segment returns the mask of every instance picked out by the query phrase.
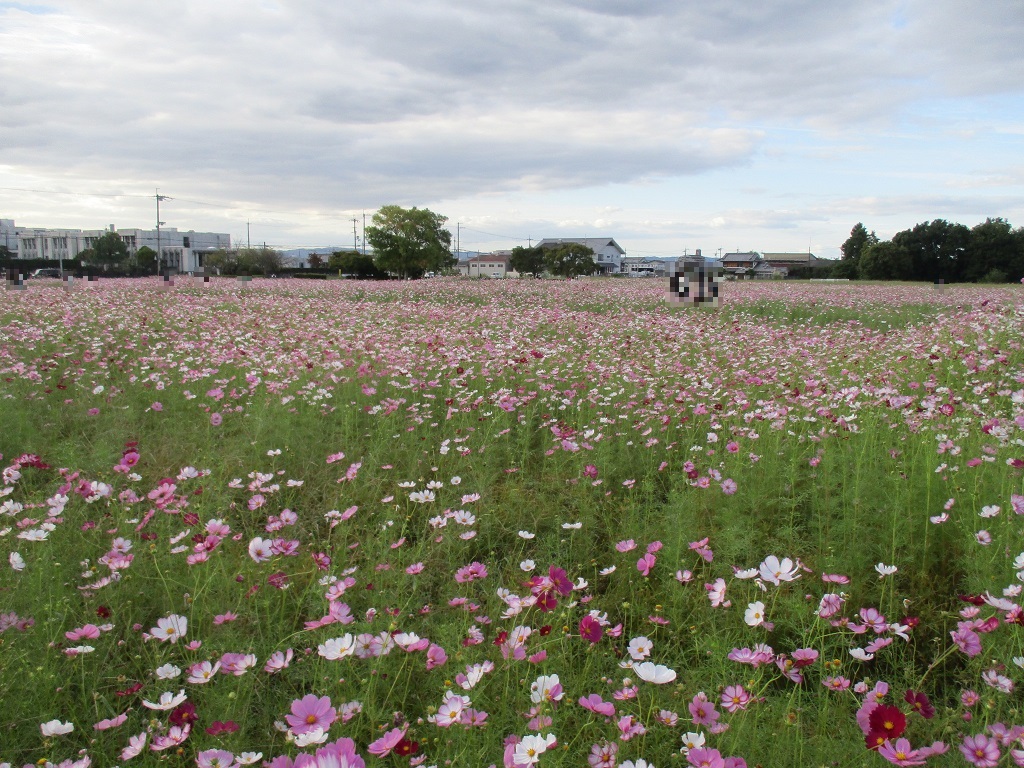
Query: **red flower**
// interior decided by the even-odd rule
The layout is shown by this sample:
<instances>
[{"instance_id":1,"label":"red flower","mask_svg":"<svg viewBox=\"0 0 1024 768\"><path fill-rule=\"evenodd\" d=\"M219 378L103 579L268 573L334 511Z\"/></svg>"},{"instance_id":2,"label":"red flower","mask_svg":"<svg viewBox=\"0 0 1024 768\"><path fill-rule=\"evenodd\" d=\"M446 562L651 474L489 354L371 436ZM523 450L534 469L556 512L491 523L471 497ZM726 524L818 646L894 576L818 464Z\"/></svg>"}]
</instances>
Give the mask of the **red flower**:
<instances>
[{"instance_id":1,"label":"red flower","mask_svg":"<svg viewBox=\"0 0 1024 768\"><path fill-rule=\"evenodd\" d=\"M223 722L221 721L214 721L209 727L205 729L207 734L213 736L217 736L226 733L232 733L238 731L239 727L237 723L231 720Z\"/></svg>"},{"instance_id":2,"label":"red flower","mask_svg":"<svg viewBox=\"0 0 1024 768\"><path fill-rule=\"evenodd\" d=\"M126 689L121 691L116 691L116 695L120 697L124 697L129 696L140 691L143 687L143 683L136 683Z\"/></svg>"},{"instance_id":3,"label":"red flower","mask_svg":"<svg viewBox=\"0 0 1024 768\"><path fill-rule=\"evenodd\" d=\"M409 756L417 754L419 750L419 743L403 737L394 748L394 753L401 756Z\"/></svg>"},{"instance_id":4,"label":"red flower","mask_svg":"<svg viewBox=\"0 0 1024 768\"><path fill-rule=\"evenodd\" d=\"M912 709L920 714L924 719L931 719L935 714L935 709L931 704L926 694L922 692L915 692L911 690L907 690L904 698L907 703L911 705Z\"/></svg>"},{"instance_id":5,"label":"red flower","mask_svg":"<svg viewBox=\"0 0 1024 768\"><path fill-rule=\"evenodd\" d=\"M198 721L198 717L196 713L194 704L190 702L183 702L174 709L169 717L169 721L174 725L181 727Z\"/></svg>"},{"instance_id":6,"label":"red flower","mask_svg":"<svg viewBox=\"0 0 1024 768\"><path fill-rule=\"evenodd\" d=\"M103 604L96 609L96 613L98 617L106 619L111 616L111 609Z\"/></svg>"},{"instance_id":7,"label":"red flower","mask_svg":"<svg viewBox=\"0 0 1024 768\"><path fill-rule=\"evenodd\" d=\"M869 714L869 738L876 734L882 734L884 739L895 739L902 735L906 726L906 716L895 706L884 704L880 704Z\"/></svg>"}]
</instances>

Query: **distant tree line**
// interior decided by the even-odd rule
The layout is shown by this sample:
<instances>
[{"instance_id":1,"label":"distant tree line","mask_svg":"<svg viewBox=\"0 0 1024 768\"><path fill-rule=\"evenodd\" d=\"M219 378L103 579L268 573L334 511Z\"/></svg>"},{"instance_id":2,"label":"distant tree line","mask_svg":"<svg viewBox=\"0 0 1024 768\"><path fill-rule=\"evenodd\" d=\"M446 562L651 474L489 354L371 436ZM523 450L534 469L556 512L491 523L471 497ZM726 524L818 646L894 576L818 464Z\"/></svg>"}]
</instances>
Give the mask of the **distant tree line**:
<instances>
[{"instance_id":1,"label":"distant tree line","mask_svg":"<svg viewBox=\"0 0 1024 768\"><path fill-rule=\"evenodd\" d=\"M1013 229L1003 218L990 218L972 228L940 219L919 224L910 229L899 232L889 241L881 241L873 231L869 232L862 223L856 224L842 247L842 257L831 269L831 277L871 280L887 280L1003 283L1020 281L1024 276L1024 228Z\"/></svg>"}]
</instances>

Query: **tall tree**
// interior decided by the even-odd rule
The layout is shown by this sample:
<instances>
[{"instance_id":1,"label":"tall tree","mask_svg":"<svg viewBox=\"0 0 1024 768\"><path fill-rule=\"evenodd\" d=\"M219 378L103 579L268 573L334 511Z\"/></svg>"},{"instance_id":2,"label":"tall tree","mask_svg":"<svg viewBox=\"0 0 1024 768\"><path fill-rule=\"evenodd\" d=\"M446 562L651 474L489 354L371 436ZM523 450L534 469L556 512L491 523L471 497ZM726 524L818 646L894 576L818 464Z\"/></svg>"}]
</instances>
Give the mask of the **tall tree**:
<instances>
[{"instance_id":1,"label":"tall tree","mask_svg":"<svg viewBox=\"0 0 1024 768\"><path fill-rule=\"evenodd\" d=\"M865 248L878 242L878 238L874 231L869 232L862 223L857 223L851 231L850 236L841 247L842 255L841 261L834 268L832 276L852 279L858 277L859 272L858 268L861 255Z\"/></svg>"},{"instance_id":2,"label":"tall tree","mask_svg":"<svg viewBox=\"0 0 1024 768\"><path fill-rule=\"evenodd\" d=\"M427 209L405 209L395 205L381 207L373 216L372 225L366 228L366 239L373 249L375 263L378 269L394 274L402 278L420 278L426 271L443 272L455 265L457 259L450 253L451 233L443 227L448 218Z\"/></svg>"},{"instance_id":3,"label":"tall tree","mask_svg":"<svg viewBox=\"0 0 1024 768\"><path fill-rule=\"evenodd\" d=\"M598 269L593 257L596 253L589 247L580 243L570 242L546 249L545 256L546 267L552 274L570 278L592 274Z\"/></svg>"},{"instance_id":4,"label":"tall tree","mask_svg":"<svg viewBox=\"0 0 1024 768\"><path fill-rule=\"evenodd\" d=\"M972 228L968 244L965 250L962 279L971 282L990 280L992 276L1001 272L1007 281L1021 278L1021 267L1019 263L1022 257L1021 241L1008 222L1001 218L990 218Z\"/></svg>"},{"instance_id":5,"label":"tall tree","mask_svg":"<svg viewBox=\"0 0 1024 768\"><path fill-rule=\"evenodd\" d=\"M157 254L155 250L145 245L139 248L130 260L134 267L147 273L151 273L155 271Z\"/></svg>"},{"instance_id":6,"label":"tall tree","mask_svg":"<svg viewBox=\"0 0 1024 768\"><path fill-rule=\"evenodd\" d=\"M93 243L90 261L97 265L116 266L125 262L129 256L129 249L124 240L116 233L111 231L97 238Z\"/></svg>"},{"instance_id":7,"label":"tall tree","mask_svg":"<svg viewBox=\"0 0 1024 768\"><path fill-rule=\"evenodd\" d=\"M920 223L912 229L899 232L892 239L893 244L909 258L911 263L910 274L895 279L921 280L930 282L940 279L950 282L960 281L962 277L961 273L964 265L964 255L970 236L970 230L962 224L951 223L941 219L937 219L930 222Z\"/></svg>"},{"instance_id":8,"label":"tall tree","mask_svg":"<svg viewBox=\"0 0 1024 768\"><path fill-rule=\"evenodd\" d=\"M328 261L328 267L333 270L337 270L346 275L353 276L359 279L373 279L387 277L386 273L380 272L377 268L372 257L368 254L364 254L357 251L337 251L332 253Z\"/></svg>"},{"instance_id":9,"label":"tall tree","mask_svg":"<svg viewBox=\"0 0 1024 768\"><path fill-rule=\"evenodd\" d=\"M518 246L512 249L510 263L513 270L521 274L531 274L538 277L545 269L545 250L540 245L529 247Z\"/></svg>"},{"instance_id":10,"label":"tall tree","mask_svg":"<svg viewBox=\"0 0 1024 768\"><path fill-rule=\"evenodd\" d=\"M913 266L910 256L906 251L900 249L892 241L883 241L866 246L861 254L858 265L858 278L868 280L910 280Z\"/></svg>"}]
</instances>

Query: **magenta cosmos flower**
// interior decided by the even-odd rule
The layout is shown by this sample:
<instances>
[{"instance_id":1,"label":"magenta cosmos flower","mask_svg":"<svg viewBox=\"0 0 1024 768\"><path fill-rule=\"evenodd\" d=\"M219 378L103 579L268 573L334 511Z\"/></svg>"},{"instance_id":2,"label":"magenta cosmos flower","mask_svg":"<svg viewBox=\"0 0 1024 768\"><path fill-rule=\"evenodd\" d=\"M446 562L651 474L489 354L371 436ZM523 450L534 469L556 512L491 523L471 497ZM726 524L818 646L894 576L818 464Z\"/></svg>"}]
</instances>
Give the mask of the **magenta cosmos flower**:
<instances>
[{"instance_id":1,"label":"magenta cosmos flower","mask_svg":"<svg viewBox=\"0 0 1024 768\"><path fill-rule=\"evenodd\" d=\"M994 768L1001 757L997 740L989 737L982 733L974 736L967 736L959 749L967 762L977 768Z\"/></svg>"},{"instance_id":2,"label":"magenta cosmos flower","mask_svg":"<svg viewBox=\"0 0 1024 768\"><path fill-rule=\"evenodd\" d=\"M284 717L294 735L304 734L318 728L326 732L337 718L336 709L332 707L330 698L326 696L319 698L312 694L308 694L301 699L292 701L291 714Z\"/></svg>"}]
</instances>

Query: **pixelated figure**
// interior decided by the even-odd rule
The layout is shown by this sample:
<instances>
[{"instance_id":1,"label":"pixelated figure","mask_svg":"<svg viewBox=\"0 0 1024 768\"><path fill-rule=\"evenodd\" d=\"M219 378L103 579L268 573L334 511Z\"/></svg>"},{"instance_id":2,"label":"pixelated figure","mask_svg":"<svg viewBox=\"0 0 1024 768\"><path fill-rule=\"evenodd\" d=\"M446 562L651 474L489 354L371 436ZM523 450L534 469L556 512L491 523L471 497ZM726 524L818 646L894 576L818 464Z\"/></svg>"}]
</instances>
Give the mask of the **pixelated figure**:
<instances>
[{"instance_id":1,"label":"pixelated figure","mask_svg":"<svg viewBox=\"0 0 1024 768\"><path fill-rule=\"evenodd\" d=\"M940 278L935 280L934 284L934 288L940 292L943 292L947 287L944 279Z\"/></svg>"},{"instance_id":2,"label":"pixelated figure","mask_svg":"<svg viewBox=\"0 0 1024 768\"><path fill-rule=\"evenodd\" d=\"M670 303L695 305L708 304L714 307L719 307L719 299L721 268L706 266L702 263L684 263L681 269L675 263L669 266L669 280L666 298Z\"/></svg>"},{"instance_id":3,"label":"pixelated figure","mask_svg":"<svg viewBox=\"0 0 1024 768\"><path fill-rule=\"evenodd\" d=\"M26 288L24 280L24 275L20 273L16 267L14 268L8 268L6 271L6 278L5 282L7 290L25 290Z\"/></svg>"},{"instance_id":4,"label":"pixelated figure","mask_svg":"<svg viewBox=\"0 0 1024 768\"><path fill-rule=\"evenodd\" d=\"M62 286L65 291L71 291L73 287L74 276L70 274L65 273L62 278Z\"/></svg>"}]
</instances>

